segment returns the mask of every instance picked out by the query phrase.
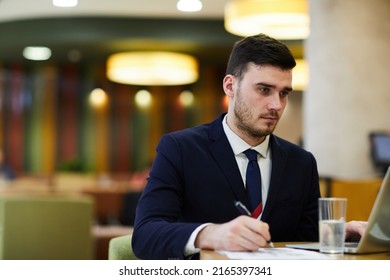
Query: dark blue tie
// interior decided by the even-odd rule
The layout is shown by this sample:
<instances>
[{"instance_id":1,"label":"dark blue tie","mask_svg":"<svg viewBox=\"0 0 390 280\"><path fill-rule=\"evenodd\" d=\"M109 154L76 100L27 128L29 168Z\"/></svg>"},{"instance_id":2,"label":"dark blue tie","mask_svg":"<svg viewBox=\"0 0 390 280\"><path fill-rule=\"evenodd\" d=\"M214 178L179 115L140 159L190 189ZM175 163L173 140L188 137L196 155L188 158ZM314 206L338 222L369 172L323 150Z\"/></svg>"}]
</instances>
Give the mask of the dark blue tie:
<instances>
[{"instance_id":1,"label":"dark blue tie","mask_svg":"<svg viewBox=\"0 0 390 280\"><path fill-rule=\"evenodd\" d=\"M246 190L248 198L249 204L249 209L256 218L260 215L262 209L261 200L262 202L261 193L261 175L260 170L257 159L257 154L258 154L255 150L249 149L243 152L247 157L249 161L248 164L246 174Z\"/></svg>"}]
</instances>

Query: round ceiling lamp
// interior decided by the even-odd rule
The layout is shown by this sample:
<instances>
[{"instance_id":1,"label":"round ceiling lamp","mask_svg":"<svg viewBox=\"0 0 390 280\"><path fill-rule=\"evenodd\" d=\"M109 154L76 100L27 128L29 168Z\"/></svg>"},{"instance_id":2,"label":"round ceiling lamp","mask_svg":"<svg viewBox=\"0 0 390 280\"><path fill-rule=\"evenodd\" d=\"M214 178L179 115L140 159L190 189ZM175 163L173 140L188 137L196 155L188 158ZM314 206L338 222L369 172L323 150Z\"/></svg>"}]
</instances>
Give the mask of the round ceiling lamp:
<instances>
[{"instance_id":1,"label":"round ceiling lamp","mask_svg":"<svg viewBox=\"0 0 390 280\"><path fill-rule=\"evenodd\" d=\"M201 10L203 5L202 6L202 2L199 0L179 0L177 3L177 8L179 11L186 12L197 12Z\"/></svg>"},{"instance_id":2,"label":"round ceiling lamp","mask_svg":"<svg viewBox=\"0 0 390 280\"><path fill-rule=\"evenodd\" d=\"M198 64L195 58L186 54L170 52L156 52L147 51L143 52L127 52L110 55L107 61L107 76L109 80L120 83L138 85L181 85L194 83L198 78Z\"/></svg>"},{"instance_id":3,"label":"round ceiling lamp","mask_svg":"<svg viewBox=\"0 0 390 280\"><path fill-rule=\"evenodd\" d=\"M290 40L295 39L305 39L309 34L309 26L308 5L307 0L234 0L228 2L225 7L225 29L230 33L241 36L249 36L264 33L274 38Z\"/></svg>"},{"instance_id":4,"label":"round ceiling lamp","mask_svg":"<svg viewBox=\"0 0 390 280\"><path fill-rule=\"evenodd\" d=\"M51 56L52 54L51 49L41 46L27 46L29 47L25 47L23 51L23 55L26 59L38 61L48 60Z\"/></svg>"}]
</instances>

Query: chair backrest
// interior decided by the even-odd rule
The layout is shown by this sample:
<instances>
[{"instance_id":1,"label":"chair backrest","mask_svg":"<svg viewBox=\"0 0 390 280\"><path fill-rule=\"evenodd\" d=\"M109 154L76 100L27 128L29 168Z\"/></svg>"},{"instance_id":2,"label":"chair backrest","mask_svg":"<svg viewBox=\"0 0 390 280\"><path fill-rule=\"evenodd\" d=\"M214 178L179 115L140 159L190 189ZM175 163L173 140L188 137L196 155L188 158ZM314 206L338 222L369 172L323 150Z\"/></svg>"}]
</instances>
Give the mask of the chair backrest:
<instances>
[{"instance_id":1,"label":"chair backrest","mask_svg":"<svg viewBox=\"0 0 390 280\"><path fill-rule=\"evenodd\" d=\"M109 250L108 259L111 260L135 260L139 259L134 255L131 244L132 234L116 237L111 239L109 243Z\"/></svg>"},{"instance_id":2,"label":"chair backrest","mask_svg":"<svg viewBox=\"0 0 390 280\"><path fill-rule=\"evenodd\" d=\"M45 260L69 260L92 259L92 240L91 229L93 218L93 203L91 198L83 196L57 195L15 195L0 197L0 259L21 259L30 260L34 259Z\"/></svg>"},{"instance_id":3,"label":"chair backrest","mask_svg":"<svg viewBox=\"0 0 390 280\"><path fill-rule=\"evenodd\" d=\"M347 204L347 220L362 220L364 221L368 220L369 216L377 195L382 181L381 179L363 180L350 180L334 179L331 183L331 187L330 196L337 197L344 197L348 199Z\"/></svg>"}]
</instances>

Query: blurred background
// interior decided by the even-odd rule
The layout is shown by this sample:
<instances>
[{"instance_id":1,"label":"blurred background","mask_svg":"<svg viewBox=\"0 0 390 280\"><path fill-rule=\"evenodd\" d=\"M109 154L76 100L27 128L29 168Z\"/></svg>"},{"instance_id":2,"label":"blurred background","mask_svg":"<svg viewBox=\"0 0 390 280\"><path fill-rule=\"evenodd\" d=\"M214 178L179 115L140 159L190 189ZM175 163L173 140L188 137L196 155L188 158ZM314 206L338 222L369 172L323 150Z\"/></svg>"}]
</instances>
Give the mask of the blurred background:
<instances>
[{"instance_id":1,"label":"blurred background","mask_svg":"<svg viewBox=\"0 0 390 280\"><path fill-rule=\"evenodd\" d=\"M225 0L203 1L203 8L198 12L182 12L177 9L177 0L121 1L103 1L81 0L76 7L66 8L55 7L51 2L43 0L27 2L11 0L1 0L0 5L0 98L1 102L0 135L0 144L5 152L10 165L20 174L29 173L50 174L59 171L91 172L96 174L109 173L129 173L147 168L154 158L156 144L163 133L210 121L228 108L222 87L222 81L228 56L234 42L242 37L226 32L223 20ZM111 81L106 76L107 60L110 54L134 51L165 51L185 53L194 56L198 63L198 79L188 84L167 86L122 84ZM298 144L302 135L301 90L291 97L290 106L293 112L285 126L280 125L280 134ZM22 56L24 48L29 46L43 46L51 49L51 56L45 61L29 60ZM303 57L302 40L285 41L298 59Z\"/></svg>"}]
</instances>

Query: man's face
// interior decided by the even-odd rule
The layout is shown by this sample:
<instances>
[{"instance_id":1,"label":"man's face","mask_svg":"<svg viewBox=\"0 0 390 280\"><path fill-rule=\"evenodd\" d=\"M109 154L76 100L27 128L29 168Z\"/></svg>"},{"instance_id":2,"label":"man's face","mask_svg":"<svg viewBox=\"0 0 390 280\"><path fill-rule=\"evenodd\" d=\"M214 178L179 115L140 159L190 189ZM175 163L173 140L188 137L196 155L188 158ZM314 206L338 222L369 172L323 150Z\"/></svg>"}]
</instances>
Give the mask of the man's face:
<instances>
[{"instance_id":1,"label":"man's face","mask_svg":"<svg viewBox=\"0 0 390 280\"><path fill-rule=\"evenodd\" d=\"M224 80L224 85L225 93L230 97L229 102L228 123L232 130L245 140L249 144L261 143L266 135L272 134L287 104L288 99L288 95L292 90L292 70L283 70L277 67L266 65L261 66L250 64L240 80L233 76L227 75Z\"/></svg>"}]
</instances>

